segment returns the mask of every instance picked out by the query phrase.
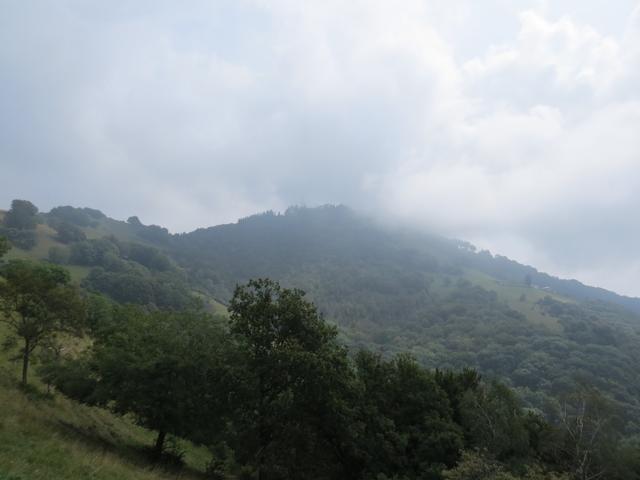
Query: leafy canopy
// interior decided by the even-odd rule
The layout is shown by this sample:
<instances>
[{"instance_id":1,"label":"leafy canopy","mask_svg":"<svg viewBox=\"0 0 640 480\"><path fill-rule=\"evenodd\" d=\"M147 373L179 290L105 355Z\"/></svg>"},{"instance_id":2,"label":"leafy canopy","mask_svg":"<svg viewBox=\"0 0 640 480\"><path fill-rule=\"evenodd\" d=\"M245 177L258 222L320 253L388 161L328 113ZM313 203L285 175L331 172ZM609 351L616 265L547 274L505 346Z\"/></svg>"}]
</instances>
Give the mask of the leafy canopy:
<instances>
[{"instance_id":1,"label":"leafy canopy","mask_svg":"<svg viewBox=\"0 0 640 480\"><path fill-rule=\"evenodd\" d=\"M64 332L77 332L81 327L86 314L84 302L76 288L70 284L70 277L67 271L58 266L19 260L14 260L5 265L1 272L5 282L0 282L0 309L13 334L23 340L23 371L22 380L26 385L30 355L44 340L52 340L56 334Z\"/></svg>"}]
</instances>

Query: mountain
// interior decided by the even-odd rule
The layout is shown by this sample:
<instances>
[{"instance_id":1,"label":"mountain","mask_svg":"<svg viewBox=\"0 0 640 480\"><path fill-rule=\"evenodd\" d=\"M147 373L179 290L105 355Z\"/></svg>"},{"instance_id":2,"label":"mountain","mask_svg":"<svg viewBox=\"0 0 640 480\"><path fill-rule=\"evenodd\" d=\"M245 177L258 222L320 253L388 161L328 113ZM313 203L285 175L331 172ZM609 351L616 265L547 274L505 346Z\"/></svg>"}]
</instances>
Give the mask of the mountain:
<instances>
[{"instance_id":1,"label":"mountain","mask_svg":"<svg viewBox=\"0 0 640 480\"><path fill-rule=\"evenodd\" d=\"M581 382L593 385L608 396L617 409L627 433L640 433L640 379L635 371L640 359L640 299L625 297L571 280L561 280L501 256L478 251L468 243L407 229L390 229L341 205L315 208L291 208L282 214L267 212L234 222L174 236L162 227L142 224L135 216L124 222L114 220L95 210L60 207L40 216L43 222L36 227L35 246L30 250L14 248L7 257L37 257L65 264L86 289L102 292L119 301L148 304L158 308L183 308L195 296L221 313L236 284L257 277L271 277L286 286L304 289L329 320L339 325L343 341L354 347L366 347L388 354L407 350L426 366L437 368L476 367L484 376L500 378L514 388L529 407L545 411L549 403L558 402Z\"/></svg>"}]
</instances>

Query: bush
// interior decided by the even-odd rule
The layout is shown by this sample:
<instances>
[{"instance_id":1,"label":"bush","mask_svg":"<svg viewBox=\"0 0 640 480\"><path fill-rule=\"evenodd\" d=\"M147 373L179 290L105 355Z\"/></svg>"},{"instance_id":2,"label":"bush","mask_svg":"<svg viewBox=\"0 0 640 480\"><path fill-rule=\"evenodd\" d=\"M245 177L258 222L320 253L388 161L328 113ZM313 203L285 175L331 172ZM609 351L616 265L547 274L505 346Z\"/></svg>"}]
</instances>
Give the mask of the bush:
<instances>
[{"instance_id":1,"label":"bush","mask_svg":"<svg viewBox=\"0 0 640 480\"><path fill-rule=\"evenodd\" d=\"M99 210L76 208L69 206L60 206L52 209L48 215L50 219L54 219L60 222L69 223L76 226L84 227L95 226L96 224L95 219L103 218L105 216Z\"/></svg>"},{"instance_id":2,"label":"bush","mask_svg":"<svg viewBox=\"0 0 640 480\"><path fill-rule=\"evenodd\" d=\"M31 230L23 230L15 228L0 228L0 235L5 236L10 242L14 246L21 249L26 250L30 250L36 245L37 241L37 237L35 231Z\"/></svg>"},{"instance_id":3,"label":"bush","mask_svg":"<svg viewBox=\"0 0 640 480\"><path fill-rule=\"evenodd\" d=\"M70 223L62 221L64 222L56 222L51 226L56 230L57 234L57 239L61 242L67 244L86 240L86 236L82 230L76 226Z\"/></svg>"}]
</instances>

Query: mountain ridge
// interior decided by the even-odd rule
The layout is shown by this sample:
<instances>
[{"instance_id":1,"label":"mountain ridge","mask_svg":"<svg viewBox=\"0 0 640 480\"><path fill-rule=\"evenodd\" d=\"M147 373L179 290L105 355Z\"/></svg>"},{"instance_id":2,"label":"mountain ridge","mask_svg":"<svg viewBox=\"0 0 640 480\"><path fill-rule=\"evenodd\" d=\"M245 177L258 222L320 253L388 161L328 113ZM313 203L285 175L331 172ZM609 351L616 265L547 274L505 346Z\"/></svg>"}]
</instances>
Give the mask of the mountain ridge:
<instances>
[{"instance_id":1,"label":"mountain ridge","mask_svg":"<svg viewBox=\"0 0 640 480\"><path fill-rule=\"evenodd\" d=\"M181 309L195 296L213 310L224 314L224 305L232 296L235 286L254 278L273 278L286 287L302 288L327 319L339 327L342 342L355 349L366 348L387 355L407 351L428 368L476 368L485 376L502 380L515 390L529 408L543 410L585 380L606 394L619 410L629 433L640 433L640 381L633 366L640 363L640 316L635 310L636 301L575 282L557 279L498 255L475 251L469 243L432 235L385 229L343 205L312 208L293 207L284 213L267 212L242 219L235 223L199 229L189 233L171 234L163 227L142 224L136 216L125 222L67 207L43 214L34 251L12 249L7 258L34 257L64 264L85 289L106 295L117 301L138 303L155 308ZM59 241L61 223L76 222L78 240L65 244Z\"/></svg>"}]
</instances>

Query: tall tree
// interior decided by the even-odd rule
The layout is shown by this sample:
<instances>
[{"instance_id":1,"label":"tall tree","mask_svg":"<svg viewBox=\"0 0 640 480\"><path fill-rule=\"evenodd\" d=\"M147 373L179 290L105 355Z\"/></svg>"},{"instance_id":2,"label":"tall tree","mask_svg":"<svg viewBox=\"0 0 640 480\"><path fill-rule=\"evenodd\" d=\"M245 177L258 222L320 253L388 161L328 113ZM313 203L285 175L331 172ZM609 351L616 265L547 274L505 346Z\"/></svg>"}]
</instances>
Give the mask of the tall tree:
<instances>
[{"instance_id":1,"label":"tall tree","mask_svg":"<svg viewBox=\"0 0 640 480\"><path fill-rule=\"evenodd\" d=\"M241 347L243 362L239 374L241 382L233 419L237 433L236 452L240 460L253 466L260 480L276 478L345 478L346 473L337 471L337 460L341 446L336 444L341 393L350 374L345 351L336 342L337 329L325 323L313 304L304 300L304 291L281 288L279 284L270 280L260 279L238 287L230 304L230 328Z\"/></svg>"},{"instance_id":2,"label":"tall tree","mask_svg":"<svg viewBox=\"0 0 640 480\"><path fill-rule=\"evenodd\" d=\"M619 434L614 426L616 416L610 402L594 388L587 385L579 385L578 389L563 398L555 414L562 436L559 450L565 466L573 475L576 480L593 480L603 478L609 478L610 473L607 465L615 454L615 450L619 439Z\"/></svg>"},{"instance_id":3,"label":"tall tree","mask_svg":"<svg viewBox=\"0 0 640 480\"><path fill-rule=\"evenodd\" d=\"M22 375L22 383L26 384L31 353L45 340L50 340L62 332L76 332L81 327L85 314L85 305L76 288L70 285L70 277L67 271L58 266L13 260L4 266L1 273L5 280L0 283L0 308L4 316L4 321L10 326L12 333L23 340L22 356L23 360Z\"/></svg>"}]
</instances>

